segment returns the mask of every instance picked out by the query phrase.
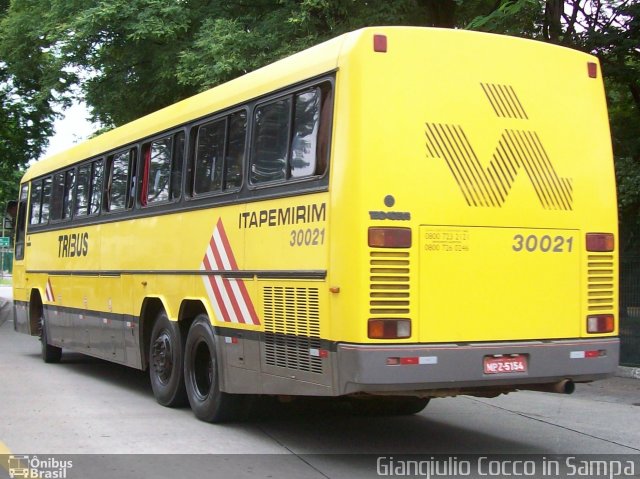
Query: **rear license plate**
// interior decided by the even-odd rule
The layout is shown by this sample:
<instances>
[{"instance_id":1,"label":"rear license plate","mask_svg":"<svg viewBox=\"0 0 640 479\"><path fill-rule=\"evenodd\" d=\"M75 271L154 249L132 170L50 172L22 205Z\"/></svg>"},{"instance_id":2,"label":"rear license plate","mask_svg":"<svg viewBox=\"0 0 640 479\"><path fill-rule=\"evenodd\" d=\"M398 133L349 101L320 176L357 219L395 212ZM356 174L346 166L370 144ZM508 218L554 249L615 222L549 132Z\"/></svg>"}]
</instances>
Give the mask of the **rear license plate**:
<instances>
[{"instance_id":1,"label":"rear license plate","mask_svg":"<svg viewBox=\"0 0 640 479\"><path fill-rule=\"evenodd\" d=\"M526 355L510 355L506 356L484 356L484 373L487 374L522 373L526 373L528 368L527 359Z\"/></svg>"}]
</instances>

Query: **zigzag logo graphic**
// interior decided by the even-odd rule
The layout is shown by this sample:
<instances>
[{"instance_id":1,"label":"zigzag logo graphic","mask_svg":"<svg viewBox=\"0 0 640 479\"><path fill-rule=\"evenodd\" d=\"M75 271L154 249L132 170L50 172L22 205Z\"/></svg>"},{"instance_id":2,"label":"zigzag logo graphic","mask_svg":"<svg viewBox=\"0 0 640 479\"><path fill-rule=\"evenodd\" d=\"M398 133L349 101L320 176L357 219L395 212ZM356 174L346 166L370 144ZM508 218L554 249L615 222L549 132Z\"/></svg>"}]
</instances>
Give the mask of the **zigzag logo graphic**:
<instances>
[{"instance_id":1,"label":"zigzag logo graphic","mask_svg":"<svg viewBox=\"0 0 640 479\"><path fill-rule=\"evenodd\" d=\"M538 134L534 131L522 129L505 129L502 133L492 159L487 167L482 166L461 125L426 123L425 128L427 156L434 158L440 158L444 160L457 183L468 205L476 207L502 207L520 170L524 170L536 193L542 207L551 210L572 210L573 200L572 179L559 176L546 151ZM498 117L527 120L528 117L512 86L481 84L482 88L494 111Z\"/></svg>"}]
</instances>

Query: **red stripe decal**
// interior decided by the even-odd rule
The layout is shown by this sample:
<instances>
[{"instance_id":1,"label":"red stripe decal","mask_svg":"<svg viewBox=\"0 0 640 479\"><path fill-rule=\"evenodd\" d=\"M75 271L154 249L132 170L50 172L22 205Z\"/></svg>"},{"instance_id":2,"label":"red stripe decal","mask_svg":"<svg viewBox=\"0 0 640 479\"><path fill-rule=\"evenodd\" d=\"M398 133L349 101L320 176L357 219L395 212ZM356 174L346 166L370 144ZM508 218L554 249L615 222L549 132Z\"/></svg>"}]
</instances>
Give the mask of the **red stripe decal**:
<instances>
[{"instance_id":1,"label":"red stripe decal","mask_svg":"<svg viewBox=\"0 0 640 479\"><path fill-rule=\"evenodd\" d=\"M232 322L228 312L220 293L217 283L216 283L214 275L208 275L207 277L211 285L215 298L217 304L223 316L223 321L228 322ZM203 261L206 270L211 271L211 266L209 260L206 255Z\"/></svg>"},{"instance_id":2,"label":"red stripe decal","mask_svg":"<svg viewBox=\"0 0 640 479\"><path fill-rule=\"evenodd\" d=\"M240 323L246 323L244 316L238 304L236 296L233 290L229 279L223 277L222 281L230 299L237 318Z\"/></svg>"},{"instance_id":3,"label":"red stripe decal","mask_svg":"<svg viewBox=\"0 0 640 479\"><path fill-rule=\"evenodd\" d=\"M224 249L227 254L230 265L232 270L238 270L238 266L236 262L235 258L223 225L221 219L219 219L217 225L218 230L223 244Z\"/></svg>"}]
</instances>

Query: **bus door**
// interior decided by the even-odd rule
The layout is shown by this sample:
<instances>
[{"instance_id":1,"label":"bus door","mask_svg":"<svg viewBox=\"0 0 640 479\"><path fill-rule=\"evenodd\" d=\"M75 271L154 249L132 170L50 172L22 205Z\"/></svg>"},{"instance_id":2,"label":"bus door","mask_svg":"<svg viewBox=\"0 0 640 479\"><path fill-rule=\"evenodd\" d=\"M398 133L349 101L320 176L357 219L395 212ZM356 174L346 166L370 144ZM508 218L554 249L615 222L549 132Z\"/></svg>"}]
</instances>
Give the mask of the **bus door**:
<instances>
[{"instance_id":1,"label":"bus door","mask_svg":"<svg viewBox=\"0 0 640 479\"><path fill-rule=\"evenodd\" d=\"M25 259L26 253L29 243L29 238L26 233L28 210L29 185L25 183L21 187L15 224L14 254L13 277L13 289L14 309L15 313L14 320L14 329L19 332L30 334L29 318L28 311L28 292L25 286Z\"/></svg>"}]
</instances>

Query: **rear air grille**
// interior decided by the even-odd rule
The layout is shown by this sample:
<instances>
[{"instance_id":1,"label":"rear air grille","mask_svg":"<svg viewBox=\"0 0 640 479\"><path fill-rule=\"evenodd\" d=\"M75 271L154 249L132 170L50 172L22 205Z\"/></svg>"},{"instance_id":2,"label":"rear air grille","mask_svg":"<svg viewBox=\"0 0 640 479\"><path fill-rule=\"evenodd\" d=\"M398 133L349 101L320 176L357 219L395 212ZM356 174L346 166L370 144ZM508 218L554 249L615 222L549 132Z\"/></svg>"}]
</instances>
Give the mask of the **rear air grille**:
<instances>
[{"instance_id":1,"label":"rear air grille","mask_svg":"<svg viewBox=\"0 0 640 479\"><path fill-rule=\"evenodd\" d=\"M374 316L385 316L406 315L410 313L410 275L410 261L409 252L370 251L370 314Z\"/></svg>"},{"instance_id":2,"label":"rear air grille","mask_svg":"<svg viewBox=\"0 0 640 479\"><path fill-rule=\"evenodd\" d=\"M480 84L492 107L497 116L505 118L529 119L513 87L509 85L505 85L485 83Z\"/></svg>"},{"instance_id":3,"label":"rear air grille","mask_svg":"<svg viewBox=\"0 0 640 479\"><path fill-rule=\"evenodd\" d=\"M614 294L614 289L615 267L614 256L610 254L589 254L587 258L588 283L587 287L588 297L588 311L591 313L598 313L613 312L615 303Z\"/></svg>"},{"instance_id":4,"label":"rear air grille","mask_svg":"<svg viewBox=\"0 0 640 479\"><path fill-rule=\"evenodd\" d=\"M318 288L264 286L263 291L264 320L265 332L265 360L267 365L322 374L323 361L320 357L311 355L311 350L320 350L319 292Z\"/></svg>"}]
</instances>

